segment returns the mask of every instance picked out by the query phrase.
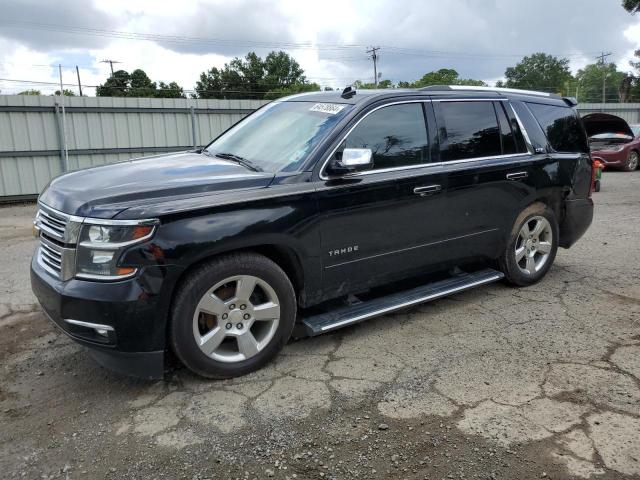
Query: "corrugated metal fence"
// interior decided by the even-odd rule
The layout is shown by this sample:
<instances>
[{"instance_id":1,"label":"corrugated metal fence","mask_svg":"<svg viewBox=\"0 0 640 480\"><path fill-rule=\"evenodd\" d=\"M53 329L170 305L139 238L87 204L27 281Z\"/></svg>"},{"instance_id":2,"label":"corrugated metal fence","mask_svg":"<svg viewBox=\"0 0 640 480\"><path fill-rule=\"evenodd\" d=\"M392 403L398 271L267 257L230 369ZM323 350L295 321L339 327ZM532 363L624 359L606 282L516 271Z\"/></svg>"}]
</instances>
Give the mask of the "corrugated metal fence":
<instances>
[{"instance_id":1,"label":"corrugated metal fence","mask_svg":"<svg viewBox=\"0 0 640 480\"><path fill-rule=\"evenodd\" d=\"M63 154L63 126L60 97L42 96L0 96L0 201L32 197L38 194L51 179L63 172L142 156L189 149L203 145L255 109L267 102L258 100L216 100L80 97L65 97L65 128L68 153L68 165ZM630 123L640 123L640 104L581 104L578 108L582 114L597 112L612 113L626 119Z\"/></svg>"},{"instance_id":2,"label":"corrugated metal fence","mask_svg":"<svg viewBox=\"0 0 640 480\"><path fill-rule=\"evenodd\" d=\"M589 103L579 104L578 108L582 116L587 114L599 112L612 114L625 119L630 124L640 124L640 104L636 103L608 104L594 103L596 104Z\"/></svg>"},{"instance_id":3,"label":"corrugated metal fence","mask_svg":"<svg viewBox=\"0 0 640 480\"><path fill-rule=\"evenodd\" d=\"M45 96L0 96L0 201L31 197L39 193L51 179L67 170L73 170L143 156L190 149L207 143L214 137L266 102L258 100L217 100L81 97L65 97L64 129L59 97ZM65 135L68 153L68 165L63 152L63 139Z\"/></svg>"}]
</instances>

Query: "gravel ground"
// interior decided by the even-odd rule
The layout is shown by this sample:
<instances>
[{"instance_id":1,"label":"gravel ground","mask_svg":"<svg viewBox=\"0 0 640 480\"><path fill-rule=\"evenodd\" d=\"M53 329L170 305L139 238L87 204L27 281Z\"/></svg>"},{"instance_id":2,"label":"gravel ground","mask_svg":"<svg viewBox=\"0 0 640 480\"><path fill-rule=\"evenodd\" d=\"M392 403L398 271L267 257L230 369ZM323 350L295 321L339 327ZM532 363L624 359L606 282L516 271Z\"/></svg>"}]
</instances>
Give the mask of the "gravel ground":
<instances>
[{"instance_id":1,"label":"gravel ground","mask_svg":"<svg viewBox=\"0 0 640 480\"><path fill-rule=\"evenodd\" d=\"M325 336L290 343L275 362L250 376L228 381L205 381L176 366L163 381L151 383L119 377L97 366L85 351L54 329L36 306L28 285L28 262L35 243L30 235L33 204L0 208L0 475L4 478L54 478L317 479L390 478L429 479L640 478L640 210L640 171L631 174L606 172L602 192L595 195L596 217L587 235L570 250L561 250L546 280L525 290L495 284L383 317Z\"/></svg>"}]
</instances>

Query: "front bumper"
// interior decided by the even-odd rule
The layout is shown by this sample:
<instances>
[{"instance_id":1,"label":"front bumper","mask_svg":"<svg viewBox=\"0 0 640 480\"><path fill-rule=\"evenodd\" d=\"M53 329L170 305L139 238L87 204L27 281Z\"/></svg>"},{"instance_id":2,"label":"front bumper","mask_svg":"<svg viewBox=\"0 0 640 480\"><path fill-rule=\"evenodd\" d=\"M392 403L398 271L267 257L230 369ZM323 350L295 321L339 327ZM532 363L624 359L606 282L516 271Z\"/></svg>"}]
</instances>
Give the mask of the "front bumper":
<instances>
[{"instance_id":1,"label":"front bumper","mask_svg":"<svg viewBox=\"0 0 640 480\"><path fill-rule=\"evenodd\" d=\"M595 151L591 152L592 157L597 157L601 158L606 166L613 167L623 167L627 160L629 153L628 149L626 148L621 151L617 152L611 151Z\"/></svg>"},{"instance_id":2,"label":"front bumper","mask_svg":"<svg viewBox=\"0 0 640 480\"><path fill-rule=\"evenodd\" d=\"M37 263L37 251L31 263L31 283L33 291L43 309L52 322L75 341L89 348L94 358L102 365L123 374L144 378L162 378L164 371L164 354L166 342L166 327L171 287L179 272L172 268L156 266L146 267L134 278L117 282L96 282L73 279L64 282L54 277Z\"/></svg>"},{"instance_id":3,"label":"front bumper","mask_svg":"<svg viewBox=\"0 0 640 480\"><path fill-rule=\"evenodd\" d=\"M583 199L567 200L565 203L565 213L564 218L560 226L560 238L559 245L564 248L570 248L575 242L581 238L592 223L594 209L593 200L590 198Z\"/></svg>"}]
</instances>

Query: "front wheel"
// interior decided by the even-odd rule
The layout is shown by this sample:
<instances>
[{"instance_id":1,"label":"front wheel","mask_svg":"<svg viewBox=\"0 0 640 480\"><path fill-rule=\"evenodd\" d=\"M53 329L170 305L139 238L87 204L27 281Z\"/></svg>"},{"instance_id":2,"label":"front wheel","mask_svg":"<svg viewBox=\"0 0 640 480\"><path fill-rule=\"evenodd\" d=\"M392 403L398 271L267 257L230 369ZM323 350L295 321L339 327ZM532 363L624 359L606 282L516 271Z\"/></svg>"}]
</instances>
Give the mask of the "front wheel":
<instances>
[{"instance_id":1,"label":"front wheel","mask_svg":"<svg viewBox=\"0 0 640 480\"><path fill-rule=\"evenodd\" d=\"M515 222L506 248L499 260L499 265L507 280L510 284L518 286L525 286L533 284L541 280L552 265L558 248L559 230L555 214L549 207L541 203L535 203L524 210L518 217Z\"/></svg>"},{"instance_id":2,"label":"front wheel","mask_svg":"<svg viewBox=\"0 0 640 480\"><path fill-rule=\"evenodd\" d=\"M639 164L640 159L640 155L635 150L630 152L626 163L624 169L626 171L633 171L637 169Z\"/></svg>"},{"instance_id":3,"label":"front wheel","mask_svg":"<svg viewBox=\"0 0 640 480\"><path fill-rule=\"evenodd\" d=\"M266 257L249 252L221 257L205 264L190 274L182 284L173 303L170 333L171 346L177 357L191 370L201 376L220 379L243 375L259 369L276 355L286 343L290 336L295 322L296 310L295 292L287 276L279 266Z\"/></svg>"}]
</instances>

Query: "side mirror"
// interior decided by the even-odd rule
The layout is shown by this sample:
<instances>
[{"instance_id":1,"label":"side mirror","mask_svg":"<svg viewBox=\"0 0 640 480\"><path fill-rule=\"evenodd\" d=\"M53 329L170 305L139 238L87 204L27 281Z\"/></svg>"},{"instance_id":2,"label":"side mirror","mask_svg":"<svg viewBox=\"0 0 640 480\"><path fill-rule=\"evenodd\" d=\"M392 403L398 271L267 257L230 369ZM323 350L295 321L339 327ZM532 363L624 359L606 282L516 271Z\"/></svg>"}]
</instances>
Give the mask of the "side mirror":
<instances>
[{"instance_id":1,"label":"side mirror","mask_svg":"<svg viewBox=\"0 0 640 480\"><path fill-rule=\"evenodd\" d=\"M370 149L360 148L345 148L342 152L341 158L333 159L329 164L328 169L329 173L336 175L342 175L367 170L373 167L372 152Z\"/></svg>"}]
</instances>

